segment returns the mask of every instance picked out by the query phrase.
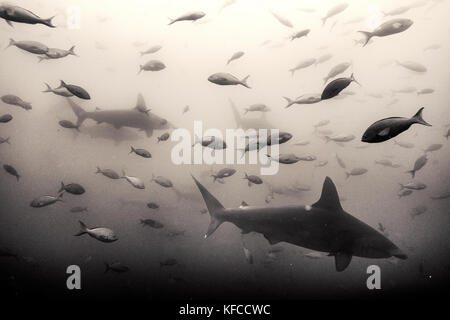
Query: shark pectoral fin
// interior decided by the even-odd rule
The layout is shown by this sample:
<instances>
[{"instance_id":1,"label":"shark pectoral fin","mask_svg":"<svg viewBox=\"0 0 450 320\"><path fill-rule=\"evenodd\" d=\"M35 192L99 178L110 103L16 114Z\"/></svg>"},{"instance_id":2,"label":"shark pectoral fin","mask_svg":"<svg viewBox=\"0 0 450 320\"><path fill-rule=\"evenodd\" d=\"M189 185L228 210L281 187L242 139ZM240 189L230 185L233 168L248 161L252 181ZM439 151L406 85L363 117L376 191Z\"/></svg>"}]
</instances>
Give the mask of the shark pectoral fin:
<instances>
[{"instance_id":1,"label":"shark pectoral fin","mask_svg":"<svg viewBox=\"0 0 450 320\"><path fill-rule=\"evenodd\" d=\"M325 209L330 211L340 213L338 212L343 212L340 202L336 187L330 177L326 177L325 182L324 180L321 196L317 202L312 205L312 207Z\"/></svg>"},{"instance_id":2,"label":"shark pectoral fin","mask_svg":"<svg viewBox=\"0 0 450 320\"><path fill-rule=\"evenodd\" d=\"M350 263L352 259L352 255L347 253L341 252L337 252L335 255L335 263L336 271L340 272L346 269Z\"/></svg>"},{"instance_id":3,"label":"shark pectoral fin","mask_svg":"<svg viewBox=\"0 0 450 320\"><path fill-rule=\"evenodd\" d=\"M388 135L390 131L390 127L388 127L384 129L377 134L379 136L386 136Z\"/></svg>"}]
</instances>

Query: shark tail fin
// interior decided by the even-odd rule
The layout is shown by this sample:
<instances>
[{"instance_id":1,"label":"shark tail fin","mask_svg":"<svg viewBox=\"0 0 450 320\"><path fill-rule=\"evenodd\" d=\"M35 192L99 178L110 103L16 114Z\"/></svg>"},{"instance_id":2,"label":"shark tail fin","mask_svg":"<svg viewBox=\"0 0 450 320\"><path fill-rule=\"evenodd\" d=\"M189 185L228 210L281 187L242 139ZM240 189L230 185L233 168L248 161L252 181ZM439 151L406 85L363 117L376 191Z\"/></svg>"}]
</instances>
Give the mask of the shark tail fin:
<instances>
[{"instance_id":1,"label":"shark tail fin","mask_svg":"<svg viewBox=\"0 0 450 320\"><path fill-rule=\"evenodd\" d=\"M373 34L371 32L363 31L357 31L361 33L365 36L365 41L363 45L363 47L366 46L370 39L372 38Z\"/></svg>"},{"instance_id":2,"label":"shark tail fin","mask_svg":"<svg viewBox=\"0 0 450 320\"><path fill-rule=\"evenodd\" d=\"M48 83L43 83L46 85L47 89L41 92L52 92L52 89Z\"/></svg>"},{"instance_id":3,"label":"shark tail fin","mask_svg":"<svg viewBox=\"0 0 450 320\"><path fill-rule=\"evenodd\" d=\"M74 102L69 98L67 98L67 100L70 106L77 117L78 118L77 121L76 125L79 126L80 126L87 117L87 112L77 104Z\"/></svg>"},{"instance_id":4,"label":"shark tail fin","mask_svg":"<svg viewBox=\"0 0 450 320\"><path fill-rule=\"evenodd\" d=\"M56 16L53 16L47 19L43 19L42 21L42 25L43 24L49 27L54 28L55 28L55 25L52 24L52 19Z\"/></svg>"},{"instance_id":5,"label":"shark tail fin","mask_svg":"<svg viewBox=\"0 0 450 320\"><path fill-rule=\"evenodd\" d=\"M424 108L425 107L421 107L418 111L412 118L412 121L413 119L414 123L418 123L427 126L432 126L432 125L428 123L424 120L422 116L422 112Z\"/></svg>"},{"instance_id":6,"label":"shark tail fin","mask_svg":"<svg viewBox=\"0 0 450 320\"><path fill-rule=\"evenodd\" d=\"M220 214L224 209L223 205L219 201L201 184L196 180L194 176L192 176L195 182L201 193L206 205L211 218L209 226L207 231L204 237L206 238L210 236L224 221L220 218Z\"/></svg>"},{"instance_id":7,"label":"shark tail fin","mask_svg":"<svg viewBox=\"0 0 450 320\"><path fill-rule=\"evenodd\" d=\"M330 177L326 177L324 181L321 196L319 200L311 206L324 209L338 213L342 212L343 210L341 206L338 193L336 187Z\"/></svg>"},{"instance_id":8,"label":"shark tail fin","mask_svg":"<svg viewBox=\"0 0 450 320\"><path fill-rule=\"evenodd\" d=\"M243 78L240 82L240 84L248 88L252 88L247 84L247 81L250 76L251 75L247 75L247 76Z\"/></svg>"},{"instance_id":9,"label":"shark tail fin","mask_svg":"<svg viewBox=\"0 0 450 320\"><path fill-rule=\"evenodd\" d=\"M80 231L76 234L73 236L80 236L86 233L87 233L88 229L86 225L80 220L79 222L80 226Z\"/></svg>"}]
</instances>

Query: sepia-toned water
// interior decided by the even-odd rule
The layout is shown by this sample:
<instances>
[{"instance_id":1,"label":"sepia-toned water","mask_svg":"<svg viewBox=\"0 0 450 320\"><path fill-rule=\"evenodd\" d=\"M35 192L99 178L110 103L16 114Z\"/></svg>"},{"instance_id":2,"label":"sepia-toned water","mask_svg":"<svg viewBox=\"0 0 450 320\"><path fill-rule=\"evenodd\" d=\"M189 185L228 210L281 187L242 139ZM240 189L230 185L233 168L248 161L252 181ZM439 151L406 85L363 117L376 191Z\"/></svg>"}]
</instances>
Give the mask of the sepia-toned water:
<instances>
[{"instance_id":1,"label":"sepia-toned water","mask_svg":"<svg viewBox=\"0 0 450 320\"><path fill-rule=\"evenodd\" d=\"M32 104L31 111L0 101L0 115L11 114L14 120L0 124L0 138L10 137L10 143L0 143L0 247L18 257L0 257L1 292L12 298L38 294L50 298L147 298L151 299L202 298L249 298L284 299L361 297L371 293L366 287L368 265L381 267L381 295L392 296L416 293L434 293L448 283L450 267L449 243L450 197L437 200L430 198L450 192L449 140L445 137L450 127L449 94L449 1L322 1L193 0L71 1L10 1L44 18L56 15L52 21L57 28L13 22L13 28L0 18L0 97L11 93ZM203 239L210 220L204 201L190 174L196 177L226 208L239 206L243 201L252 206L310 205L318 200L326 175L335 182L344 210L377 230L381 222L386 236L409 256L407 260L353 258L346 271L336 272L334 258L323 253L310 256L311 250L283 242L272 247L260 233L243 234L232 223L224 223L208 239ZM203 129L214 128L222 130L238 128L230 100L243 118L265 123L294 137L279 147L281 153L316 156L316 160L280 165L277 175L260 175L260 164L175 165L170 154L177 141L158 141L158 137L177 128L189 129L194 144L194 121L202 121ZM150 137L138 129L85 120L77 130L60 127L59 120L78 121L65 97L43 92L47 82L52 88L60 86L60 79L88 90L91 100L70 99L87 111L134 109L140 92L152 114L166 119L173 127L154 131ZM360 142L364 131L375 121L390 117L411 117L423 106L423 117L432 127L416 124L392 140L373 144ZM295 104L286 109L286 99L324 91L324 79L333 67L346 61L352 65L334 78L354 76L360 84L353 82L336 97L313 104ZM10 39L38 41L52 48L74 49L77 55L39 61L39 56L9 45ZM361 31L372 31L385 21L398 18L411 19L414 24L403 32L383 37L374 37L363 47ZM416 172L415 181L423 182L427 188L399 198L400 185L413 180L408 172L431 144L442 144L439 150L428 152L426 165ZM43 195L57 196L61 184L78 183L87 190L83 195L64 194L62 200L43 208L30 207L30 201ZM114 229L119 241L103 243L87 235L73 236L80 230L79 219L88 226ZM146 189L136 189L124 179L113 180L96 173L98 167L141 178ZM223 86L207 81L210 74L228 72L240 80L249 75L247 85ZM81 267L81 290L69 291L66 286L68 265ZM195 22L181 21L168 25L169 20L196 10L206 14ZM341 143L327 142L319 130L329 130L328 135L355 135L353 140ZM221 183L213 181L211 174L227 166L237 171ZM290 73L300 62L330 54L331 59ZM166 68L159 71L140 71L140 66L153 59L163 62ZM308 190L270 196L272 189L301 185ZM105 264L118 261L130 269L126 272L105 271ZM415 72L396 63L410 61L425 66L427 72ZM321 23L328 10L343 2L349 7ZM168 178L175 187L165 188L152 181L152 175ZM255 104L266 104L270 111L244 113L244 109ZM244 173L260 176L264 183L249 187ZM130 146L150 151L151 159L130 153ZM152 219L164 225L162 229L141 225L140 219ZM367 168L367 173L346 178L346 172L356 168ZM6 164L13 166L20 175L19 181L2 168ZM292 33L310 28L309 35L291 41ZM411 7L399 15L383 15L406 5ZM158 52L143 55L139 53L157 45L162 47ZM374 163L383 159L399 165L393 168ZM243 248L243 241L254 259L248 264ZM238 50L245 54L227 65L228 60ZM393 141L413 143L413 148L403 148ZM88 207L88 212L70 212L76 206ZM412 216L422 205L428 209L420 215ZM427 87L435 90L428 94L416 94ZM330 123L315 129L314 125L323 120ZM275 16L290 22L292 28L278 21ZM337 163L336 155L346 164L346 170ZM157 210L147 207L149 201L158 204ZM174 265L164 265L168 258L177 260ZM394 92L413 87L408 93ZM279 253L268 253L275 246ZM328 163L319 168L319 160Z\"/></svg>"}]
</instances>

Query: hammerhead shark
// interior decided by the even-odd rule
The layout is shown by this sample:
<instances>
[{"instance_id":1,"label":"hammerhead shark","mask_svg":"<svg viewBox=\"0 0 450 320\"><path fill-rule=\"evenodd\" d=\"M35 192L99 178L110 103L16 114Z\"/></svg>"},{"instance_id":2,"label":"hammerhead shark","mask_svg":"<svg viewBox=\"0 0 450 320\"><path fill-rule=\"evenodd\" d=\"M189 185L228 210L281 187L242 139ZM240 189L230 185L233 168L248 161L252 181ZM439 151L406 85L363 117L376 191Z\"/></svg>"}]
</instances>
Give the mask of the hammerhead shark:
<instances>
[{"instance_id":1,"label":"hammerhead shark","mask_svg":"<svg viewBox=\"0 0 450 320\"><path fill-rule=\"evenodd\" d=\"M152 136L154 129L167 129L172 126L167 120L156 115L145 108L145 103L142 96L139 93L136 106L130 109L114 110L97 110L90 112L86 111L72 100L70 98L66 98L70 106L78 119L76 125L79 126L87 119L91 119L97 122L97 124L106 123L113 125L116 129L120 129L122 127L129 127L138 129L146 132L147 137Z\"/></svg>"},{"instance_id":2,"label":"hammerhead shark","mask_svg":"<svg viewBox=\"0 0 450 320\"><path fill-rule=\"evenodd\" d=\"M225 208L208 190L193 177L195 182L201 193L210 215L211 220L205 238L209 237L223 222L229 222L241 229L243 234L254 232L260 233L273 245L281 242L285 242L317 251L326 252L335 257L335 267L338 272L345 270L351 262L352 256L377 259L395 257L406 260L406 255L386 237L371 227L344 211L341 206L336 188L333 182L329 177L325 178L320 199L312 205L301 206L303 205L276 207L262 207L242 206L238 208Z\"/></svg>"}]
</instances>

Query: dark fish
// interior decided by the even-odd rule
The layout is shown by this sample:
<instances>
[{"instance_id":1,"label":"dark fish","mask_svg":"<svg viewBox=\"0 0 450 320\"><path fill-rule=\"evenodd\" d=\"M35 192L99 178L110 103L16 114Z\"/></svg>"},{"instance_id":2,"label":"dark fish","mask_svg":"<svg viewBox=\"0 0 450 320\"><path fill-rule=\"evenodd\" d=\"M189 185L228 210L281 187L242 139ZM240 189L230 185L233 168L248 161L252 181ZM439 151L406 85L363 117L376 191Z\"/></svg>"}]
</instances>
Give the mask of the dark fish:
<instances>
[{"instance_id":1,"label":"dark fish","mask_svg":"<svg viewBox=\"0 0 450 320\"><path fill-rule=\"evenodd\" d=\"M12 120L13 118L13 116L9 114L5 114L1 116L0 117L0 123L6 123Z\"/></svg>"},{"instance_id":2,"label":"dark fish","mask_svg":"<svg viewBox=\"0 0 450 320\"><path fill-rule=\"evenodd\" d=\"M217 179L221 179L232 176L235 172L236 174L236 170L231 168L222 168L218 173L211 175L214 179L213 181L214 183Z\"/></svg>"},{"instance_id":3,"label":"dark fish","mask_svg":"<svg viewBox=\"0 0 450 320\"><path fill-rule=\"evenodd\" d=\"M373 143L377 143L389 140L390 139L409 129L411 125L416 123L421 124L427 126L431 126L422 117L422 112L424 108L423 106L412 118L394 117L386 118L378 121L369 126L363 135L361 142Z\"/></svg>"},{"instance_id":4,"label":"dark fish","mask_svg":"<svg viewBox=\"0 0 450 320\"><path fill-rule=\"evenodd\" d=\"M306 30L302 30L295 33L290 37L291 41L295 39L303 37L308 35L310 31L310 29L304 29ZM331 59L331 56L330 57Z\"/></svg>"},{"instance_id":5,"label":"dark fish","mask_svg":"<svg viewBox=\"0 0 450 320\"><path fill-rule=\"evenodd\" d=\"M195 21L205 16L205 13L200 11L196 12L191 12L184 14L179 17L175 19L169 19L171 20L169 24L167 25L171 25L176 22L183 21Z\"/></svg>"},{"instance_id":6,"label":"dark fish","mask_svg":"<svg viewBox=\"0 0 450 320\"><path fill-rule=\"evenodd\" d=\"M1 99L4 103L21 107L26 110L31 110L32 108L31 104L22 100L22 99L17 96L9 94L10 95L5 95L1 97Z\"/></svg>"},{"instance_id":7,"label":"dark fish","mask_svg":"<svg viewBox=\"0 0 450 320\"><path fill-rule=\"evenodd\" d=\"M111 179L120 179L120 177L118 173L111 169L103 169L103 170L99 167L97 167L97 171L95 172L96 174L100 173L107 177Z\"/></svg>"},{"instance_id":8,"label":"dark fish","mask_svg":"<svg viewBox=\"0 0 450 320\"><path fill-rule=\"evenodd\" d=\"M13 166L6 164L4 165L3 166L4 170L8 173L16 177L17 181L19 181L20 177L20 176L17 171Z\"/></svg>"},{"instance_id":9,"label":"dark fish","mask_svg":"<svg viewBox=\"0 0 450 320\"><path fill-rule=\"evenodd\" d=\"M350 78L339 78L332 81L326 86L322 93L321 98L323 100L332 98L336 96L349 85L353 81L359 84L355 79L352 72Z\"/></svg>"},{"instance_id":10,"label":"dark fish","mask_svg":"<svg viewBox=\"0 0 450 320\"><path fill-rule=\"evenodd\" d=\"M141 218L140 223L145 226L149 226L153 228L158 229L163 228L164 226L163 224L155 220L151 219L142 219Z\"/></svg>"},{"instance_id":11,"label":"dark fish","mask_svg":"<svg viewBox=\"0 0 450 320\"><path fill-rule=\"evenodd\" d=\"M87 212L88 210L88 208L87 207L83 207L77 206L79 207L74 207L70 209L70 212L74 213Z\"/></svg>"},{"instance_id":12,"label":"dark fish","mask_svg":"<svg viewBox=\"0 0 450 320\"><path fill-rule=\"evenodd\" d=\"M83 88L79 86L70 84L66 84L62 79L60 85L60 86L56 89L65 88L71 93L81 99L89 100L91 98L88 92Z\"/></svg>"},{"instance_id":13,"label":"dark fish","mask_svg":"<svg viewBox=\"0 0 450 320\"><path fill-rule=\"evenodd\" d=\"M66 185L65 186L63 182L61 182L61 186L58 192L59 193L65 191L72 194L76 195L80 195L84 193L85 193L85 189L80 185L75 183L73 183Z\"/></svg>"},{"instance_id":14,"label":"dark fish","mask_svg":"<svg viewBox=\"0 0 450 320\"><path fill-rule=\"evenodd\" d=\"M245 174L245 177L242 179L247 179L248 181L248 186L251 187L253 183L254 184L262 184L263 182L261 178L257 176L253 175L248 176L246 172Z\"/></svg>"},{"instance_id":15,"label":"dark fish","mask_svg":"<svg viewBox=\"0 0 450 320\"><path fill-rule=\"evenodd\" d=\"M131 149L130 154L134 152L136 154L142 157L146 158L150 158L152 157L149 151L148 151L144 149L138 149L140 148L136 149L132 147L134 146L131 146Z\"/></svg>"},{"instance_id":16,"label":"dark fish","mask_svg":"<svg viewBox=\"0 0 450 320\"><path fill-rule=\"evenodd\" d=\"M80 131L78 126L72 122L68 120L61 120L60 122L59 120L59 125L62 127L70 129L77 129L75 130Z\"/></svg>"},{"instance_id":17,"label":"dark fish","mask_svg":"<svg viewBox=\"0 0 450 320\"><path fill-rule=\"evenodd\" d=\"M46 92L51 92L57 95L65 97L69 97L73 96L73 94L69 92L66 88L59 88L52 89L49 84L45 83L44 84L46 85L47 89L41 92L48 93Z\"/></svg>"},{"instance_id":18,"label":"dark fish","mask_svg":"<svg viewBox=\"0 0 450 320\"><path fill-rule=\"evenodd\" d=\"M160 141L167 141L169 139L170 135L170 134L166 132L167 133L162 134L161 136L157 138L158 142L157 140L158 144Z\"/></svg>"},{"instance_id":19,"label":"dark fish","mask_svg":"<svg viewBox=\"0 0 450 320\"><path fill-rule=\"evenodd\" d=\"M159 207L159 205L153 202L149 202L148 204L147 202L147 207L151 209L158 209Z\"/></svg>"},{"instance_id":20,"label":"dark fish","mask_svg":"<svg viewBox=\"0 0 450 320\"><path fill-rule=\"evenodd\" d=\"M12 22L16 22L30 24L42 24L52 28L56 27L50 23L54 16L47 19L43 19L38 16L30 11L21 7L3 3L0 6L0 17L6 20L6 21L12 27Z\"/></svg>"},{"instance_id":21,"label":"dark fish","mask_svg":"<svg viewBox=\"0 0 450 320\"><path fill-rule=\"evenodd\" d=\"M165 260L160 262L160 267L170 266L174 266L178 264L178 261L175 259L173 258L169 258Z\"/></svg>"},{"instance_id":22,"label":"dark fish","mask_svg":"<svg viewBox=\"0 0 450 320\"><path fill-rule=\"evenodd\" d=\"M105 262L105 269L104 273L106 273L110 270L115 272L118 273L122 273L127 272L130 270L129 267L126 266L119 262L117 262L109 263Z\"/></svg>"}]
</instances>

